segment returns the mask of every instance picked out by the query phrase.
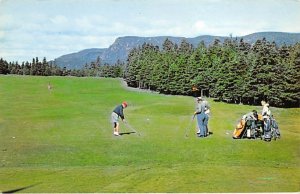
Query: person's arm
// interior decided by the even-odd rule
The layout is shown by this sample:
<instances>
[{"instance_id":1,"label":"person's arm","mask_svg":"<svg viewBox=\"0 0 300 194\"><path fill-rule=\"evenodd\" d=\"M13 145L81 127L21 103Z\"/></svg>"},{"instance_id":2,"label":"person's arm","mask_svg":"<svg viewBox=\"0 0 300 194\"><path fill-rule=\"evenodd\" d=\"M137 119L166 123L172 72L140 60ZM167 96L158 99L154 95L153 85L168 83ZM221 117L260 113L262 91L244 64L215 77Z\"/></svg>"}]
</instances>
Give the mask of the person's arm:
<instances>
[{"instance_id":1,"label":"person's arm","mask_svg":"<svg viewBox=\"0 0 300 194\"><path fill-rule=\"evenodd\" d=\"M125 120L125 117L123 111L123 107L121 107L120 110L120 116L123 121Z\"/></svg>"}]
</instances>

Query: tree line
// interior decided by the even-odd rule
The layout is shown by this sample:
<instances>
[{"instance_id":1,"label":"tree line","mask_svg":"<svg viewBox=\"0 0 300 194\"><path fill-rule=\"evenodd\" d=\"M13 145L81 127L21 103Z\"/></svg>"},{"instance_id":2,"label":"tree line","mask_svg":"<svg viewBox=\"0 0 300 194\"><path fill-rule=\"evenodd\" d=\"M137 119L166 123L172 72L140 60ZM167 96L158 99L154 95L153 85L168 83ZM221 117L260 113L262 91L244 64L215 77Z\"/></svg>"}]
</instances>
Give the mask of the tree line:
<instances>
[{"instance_id":1,"label":"tree line","mask_svg":"<svg viewBox=\"0 0 300 194\"><path fill-rule=\"evenodd\" d=\"M222 44L217 38L212 45L206 46L203 41L195 48L184 39L178 45L167 39L164 42L161 49L157 46L145 43L143 45L133 49L129 53L124 75L126 81L129 86L156 91L166 94L195 95L202 95L214 98L218 100L229 102L256 105L262 100L268 101L271 105L281 107L299 107L300 103L300 42L290 46L285 45L277 46L275 42L270 42L265 39L257 40L252 46L241 39L228 38Z\"/></svg>"},{"instance_id":2,"label":"tree line","mask_svg":"<svg viewBox=\"0 0 300 194\"><path fill-rule=\"evenodd\" d=\"M98 56L95 62L87 63L82 69L68 69L59 67L52 62L47 62L45 56L41 62L37 57L32 59L32 62L8 62L0 57L0 74L9 74L43 76L72 76L83 77L87 76L110 77L123 77L129 86L157 91L163 94L205 96L211 97L221 101L256 105L262 100L266 100L274 106L283 107L300 107L300 42L290 46L285 45L277 46L275 42L268 42L266 39L258 40L252 45L240 40L230 38L221 43L217 38L212 45L206 46L202 41L196 48L184 39L178 45L167 39L163 43L162 48L151 44L146 43L130 51L126 64L120 61L113 65L103 64Z\"/></svg>"},{"instance_id":3,"label":"tree line","mask_svg":"<svg viewBox=\"0 0 300 194\"><path fill-rule=\"evenodd\" d=\"M32 63L27 61L20 64L17 62L8 62L2 58L0 58L0 74L10 74L21 75L44 76L70 76L85 77L89 76L108 77L122 77L123 75L124 64L119 61L114 65L102 64L99 56L96 61L90 63L86 63L84 67L80 69L68 69L65 67L62 68L56 65L52 62L47 62L45 56L41 62L38 57L32 59Z\"/></svg>"}]
</instances>

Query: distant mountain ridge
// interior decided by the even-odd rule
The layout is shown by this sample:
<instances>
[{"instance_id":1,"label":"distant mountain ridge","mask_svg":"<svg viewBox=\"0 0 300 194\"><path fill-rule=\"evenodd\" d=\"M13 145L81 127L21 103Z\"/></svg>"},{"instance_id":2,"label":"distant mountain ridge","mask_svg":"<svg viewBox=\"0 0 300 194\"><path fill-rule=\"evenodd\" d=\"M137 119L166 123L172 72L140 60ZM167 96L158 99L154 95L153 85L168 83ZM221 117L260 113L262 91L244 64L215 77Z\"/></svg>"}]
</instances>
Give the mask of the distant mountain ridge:
<instances>
[{"instance_id":1,"label":"distant mountain ridge","mask_svg":"<svg viewBox=\"0 0 300 194\"><path fill-rule=\"evenodd\" d=\"M102 63L115 64L119 60L122 62L126 61L128 55L131 49L140 46L144 43L150 43L157 46L162 47L162 45L167 38L178 45L184 38L196 48L200 42L204 41L205 45L209 45L213 43L215 39L219 39L222 43L227 38L231 38L228 36L218 36L204 35L193 38L178 37L168 36L146 37L130 36L120 37L116 39L114 43L108 48L95 48L87 49L80 51L76 53L67 54L57 58L54 61L55 64L61 67L65 67L68 69L79 69L83 67L86 63L90 63L97 60L98 55L100 58ZM252 44L258 40L264 38L268 41L272 42L275 41L277 45L292 45L300 41L300 33L274 32L259 32L239 37L231 37L240 40L242 37L245 42Z\"/></svg>"}]
</instances>

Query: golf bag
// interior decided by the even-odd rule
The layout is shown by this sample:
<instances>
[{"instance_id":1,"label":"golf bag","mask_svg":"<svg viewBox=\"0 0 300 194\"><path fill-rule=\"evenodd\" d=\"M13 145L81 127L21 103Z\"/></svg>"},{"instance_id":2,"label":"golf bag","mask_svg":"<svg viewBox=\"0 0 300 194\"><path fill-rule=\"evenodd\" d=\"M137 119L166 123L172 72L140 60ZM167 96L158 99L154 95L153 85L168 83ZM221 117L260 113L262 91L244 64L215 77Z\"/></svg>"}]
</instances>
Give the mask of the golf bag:
<instances>
[{"instance_id":1,"label":"golf bag","mask_svg":"<svg viewBox=\"0 0 300 194\"><path fill-rule=\"evenodd\" d=\"M270 118L265 118L264 121L264 130L263 139L266 141L271 141L272 137L271 130L271 122Z\"/></svg>"},{"instance_id":2,"label":"golf bag","mask_svg":"<svg viewBox=\"0 0 300 194\"><path fill-rule=\"evenodd\" d=\"M275 140L278 138L280 138L280 133L278 125L276 121L273 117L268 117L270 118L265 118L264 121L264 130L263 134L262 139L266 141L271 141L273 137L274 141Z\"/></svg>"},{"instance_id":3,"label":"golf bag","mask_svg":"<svg viewBox=\"0 0 300 194\"><path fill-rule=\"evenodd\" d=\"M235 139L250 138L248 139L261 137L262 133L262 116L260 115L258 115L258 120L251 119L247 118L242 118L238 123L233 133L233 136L231 136Z\"/></svg>"},{"instance_id":4,"label":"golf bag","mask_svg":"<svg viewBox=\"0 0 300 194\"><path fill-rule=\"evenodd\" d=\"M255 120L249 119L247 120L241 119L234 131L233 136L234 139L251 138L256 138L256 133Z\"/></svg>"},{"instance_id":5,"label":"golf bag","mask_svg":"<svg viewBox=\"0 0 300 194\"><path fill-rule=\"evenodd\" d=\"M279 139L281 135L280 132L278 125L275 119L272 117L271 122L272 126L271 131L272 131L272 135L275 141L278 137Z\"/></svg>"}]
</instances>

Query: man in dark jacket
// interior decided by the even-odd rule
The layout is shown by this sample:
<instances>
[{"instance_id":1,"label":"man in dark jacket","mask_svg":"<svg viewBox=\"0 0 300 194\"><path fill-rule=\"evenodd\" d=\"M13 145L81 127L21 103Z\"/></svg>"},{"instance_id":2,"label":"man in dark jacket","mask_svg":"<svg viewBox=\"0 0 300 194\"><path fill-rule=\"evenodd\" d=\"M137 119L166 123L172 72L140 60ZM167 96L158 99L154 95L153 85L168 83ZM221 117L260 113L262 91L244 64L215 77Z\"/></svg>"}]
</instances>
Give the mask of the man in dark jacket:
<instances>
[{"instance_id":1,"label":"man in dark jacket","mask_svg":"<svg viewBox=\"0 0 300 194\"><path fill-rule=\"evenodd\" d=\"M123 111L123 109L127 107L127 103L125 102L121 103L123 104L117 106L113 111L111 115L111 117L113 125L113 133L115 136L119 136L120 135L119 132L119 123L118 121L120 117L124 123L125 121L126 123Z\"/></svg>"}]
</instances>

